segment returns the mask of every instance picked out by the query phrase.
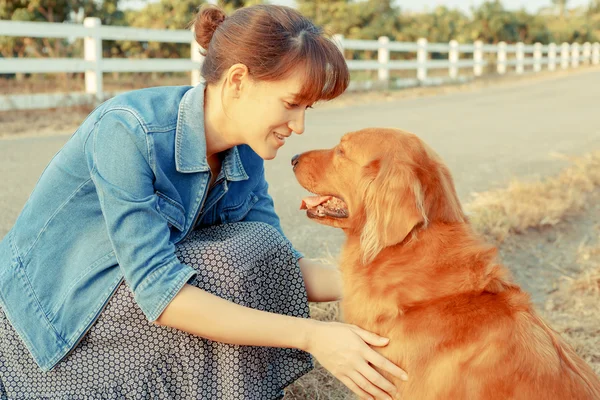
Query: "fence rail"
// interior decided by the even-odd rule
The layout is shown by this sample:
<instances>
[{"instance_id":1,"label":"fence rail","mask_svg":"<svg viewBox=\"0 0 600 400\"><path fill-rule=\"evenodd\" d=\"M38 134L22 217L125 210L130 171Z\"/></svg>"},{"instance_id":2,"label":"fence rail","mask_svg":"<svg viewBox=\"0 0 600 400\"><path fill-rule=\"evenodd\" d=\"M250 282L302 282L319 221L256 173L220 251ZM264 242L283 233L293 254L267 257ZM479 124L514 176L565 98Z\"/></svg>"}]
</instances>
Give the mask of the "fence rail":
<instances>
[{"instance_id":1,"label":"fence rail","mask_svg":"<svg viewBox=\"0 0 600 400\"><path fill-rule=\"evenodd\" d=\"M102 26L99 18L86 18L82 25L57 23L0 21L0 36L48 38L84 38L84 59L46 58L0 58L0 74L81 72L85 73L85 93L55 94L0 95L0 110L45 108L101 101L111 95L103 91L103 72L191 72L191 84L195 86L200 80L200 68L203 58L191 32L186 30L159 30L124 27ZM460 44L454 40L447 43L431 43L422 38L415 42L395 42L384 36L375 41L347 39L337 34L334 39L342 51L372 51L377 53L377 60L362 60L346 59L350 71L377 71L377 81L351 82L350 90L357 88L424 85L463 80L465 76L459 76L459 69L472 69L472 77L482 76L485 67L493 67L496 73L502 75L508 72L511 67L517 75L524 73L526 67L532 67L533 72L540 72L544 66L549 70L576 68L583 64L600 65L600 43L571 44L567 43L543 45L539 42L533 45L500 43L496 44L485 44L480 41L470 44ZM187 43L191 46L191 59L130 59L102 58L102 42L106 40L120 40L150 42ZM416 70L416 79L391 79L389 71L403 71ZM394 60L391 53L415 53L414 60ZM448 77L432 76L427 71L448 69ZM439 58L443 54L447 54L447 58ZM489 60L493 58L493 66Z\"/></svg>"}]
</instances>

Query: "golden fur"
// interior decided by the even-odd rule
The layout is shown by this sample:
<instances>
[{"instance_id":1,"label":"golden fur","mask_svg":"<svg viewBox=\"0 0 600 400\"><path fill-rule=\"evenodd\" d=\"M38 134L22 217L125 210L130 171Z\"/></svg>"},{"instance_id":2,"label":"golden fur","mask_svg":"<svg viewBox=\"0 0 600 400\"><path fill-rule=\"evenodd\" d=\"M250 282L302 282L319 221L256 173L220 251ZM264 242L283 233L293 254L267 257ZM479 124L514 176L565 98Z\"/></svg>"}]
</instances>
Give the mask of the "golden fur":
<instances>
[{"instance_id":1,"label":"golden fur","mask_svg":"<svg viewBox=\"0 0 600 400\"><path fill-rule=\"evenodd\" d=\"M302 186L318 195L332 195L346 201L349 218L315 217L318 222L343 229L347 237L340 260L344 289L342 308L345 321L390 338L390 345L377 350L408 372L410 381L403 382L383 373L395 383L400 392L398 398L419 400L436 399L500 400L513 399L600 399L600 380L571 347L536 314L529 297L511 278L508 270L496 260L496 248L483 242L472 230L463 212L448 169L434 151L414 135L397 130L372 128L350 133L344 136L339 145L331 149L310 151L300 155L294 166L296 177Z\"/></svg>"}]
</instances>

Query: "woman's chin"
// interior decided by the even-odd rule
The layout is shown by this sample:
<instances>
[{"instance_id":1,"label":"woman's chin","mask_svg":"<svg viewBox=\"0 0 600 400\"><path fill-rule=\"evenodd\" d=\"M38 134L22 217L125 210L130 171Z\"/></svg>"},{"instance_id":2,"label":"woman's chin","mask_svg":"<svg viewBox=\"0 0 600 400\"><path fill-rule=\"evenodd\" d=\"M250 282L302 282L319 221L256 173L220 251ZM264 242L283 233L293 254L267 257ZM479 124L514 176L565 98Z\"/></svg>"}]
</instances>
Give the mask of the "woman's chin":
<instances>
[{"instance_id":1,"label":"woman's chin","mask_svg":"<svg viewBox=\"0 0 600 400\"><path fill-rule=\"evenodd\" d=\"M277 154L278 148L275 148L271 146L262 146L258 148L256 147L251 146L255 153L260 156L263 160L271 160L275 158Z\"/></svg>"},{"instance_id":2,"label":"woman's chin","mask_svg":"<svg viewBox=\"0 0 600 400\"><path fill-rule=\"evenodd\" d=\"M277 153L276 149L275 151L272 151L264 155L261 155L259 154L263 160L271 160L275 158L277 154Z\"/></svg>"}]
</instances>

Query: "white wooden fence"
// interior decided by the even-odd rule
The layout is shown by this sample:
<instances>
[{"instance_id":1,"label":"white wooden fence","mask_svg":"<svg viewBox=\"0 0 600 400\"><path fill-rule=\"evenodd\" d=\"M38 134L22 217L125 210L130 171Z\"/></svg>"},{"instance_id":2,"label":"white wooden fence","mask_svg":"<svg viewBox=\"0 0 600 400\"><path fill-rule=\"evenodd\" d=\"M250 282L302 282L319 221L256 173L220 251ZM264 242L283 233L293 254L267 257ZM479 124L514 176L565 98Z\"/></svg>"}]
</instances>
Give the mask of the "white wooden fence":
<instances>
[{"instance_id":1,"label":"white wooden fence","mask_svg":"<svg viewBox=\"0 0 600 400\"><path fill-rule=\"evenodd\" d=\"M60 58L0 58L0 74L79 72L85 72L85 93L71 93L11 95L0 94L0 110L46 108L101 101L115 94L103 91L103 72L169 72L186 71L191 72L191 85L199 82L202 56L190 30L156 30L125 27L102 26L98 18L85 18L83 25L54 23L0 21L0 36L51 38L84 38L84 59ZM459 76L459 69L472 69L471 75L475 77L481 76L490 56L495 59L495 69L498 74L505 74L514 67L514 73L523 74L528 66L534 72L541 71L544 66L549 70L575 68L583 64L596 65L600 63L600 43L571 44L567 43L543 45L539 43L530 46L522 43L489 45L478 41L472 44L460 44L454 40L447 43L430 43L425 39L420 39L416 42L392 42L385 36L376 41L352 40L336 35L335 41L341 49L354 50L364 50L377 52L377 60L346 60L351 71L364 70L378 71L376 81L352 82L350 89L390 86L402 87L418 85L431 85L451 81L464 80L465 76ZM191 47L191 59L122 59L102 57L102 40L119 40L151 42L188 43ZM416 79L389 79L392 70L416 70ZM392 52L416 53L414 60L393 60L390 56ZM430 70L448 69L447 77L431 76ZM430 53L447 54L447 59L431 59Z\"/></svg>"}]
</instances>

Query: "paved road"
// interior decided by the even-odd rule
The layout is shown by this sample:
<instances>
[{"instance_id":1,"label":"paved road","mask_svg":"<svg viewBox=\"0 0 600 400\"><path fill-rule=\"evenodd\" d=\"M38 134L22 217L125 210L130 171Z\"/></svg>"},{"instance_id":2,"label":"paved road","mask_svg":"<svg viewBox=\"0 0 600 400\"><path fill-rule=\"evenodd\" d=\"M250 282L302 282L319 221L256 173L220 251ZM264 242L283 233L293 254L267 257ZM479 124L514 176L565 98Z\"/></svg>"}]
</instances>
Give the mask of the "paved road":
<instances>
[{"instance_id":1,"label":"paved road","mask_svg":"<svg viewBox=\"0 0 600 400\"><path fill-rule=\"evenodd\" d=\"M372 126L398 127L418 134L440 154L451 168L462 202L469 200L470 193L506 185L513 177L528 178L557 173L565 164L553 157L554 153L577 155L593 150L600 150L600 73L597 69L544 81L484 89L480 91L351 106L344 108L325 108L308 111L306 134L288 140L276 159L267 163L267 176L284 231L298 249L311 258L337 254L343 239L341 232L309 221L298 208L301 197L307 194L295 181L289 162L292 155L312 148L333 146L345 132ZM51 137L8 139L0 139L0 237L4 236L17 216L44 167L69 137L64 135Z\"/></svg>"}]
</instances>

